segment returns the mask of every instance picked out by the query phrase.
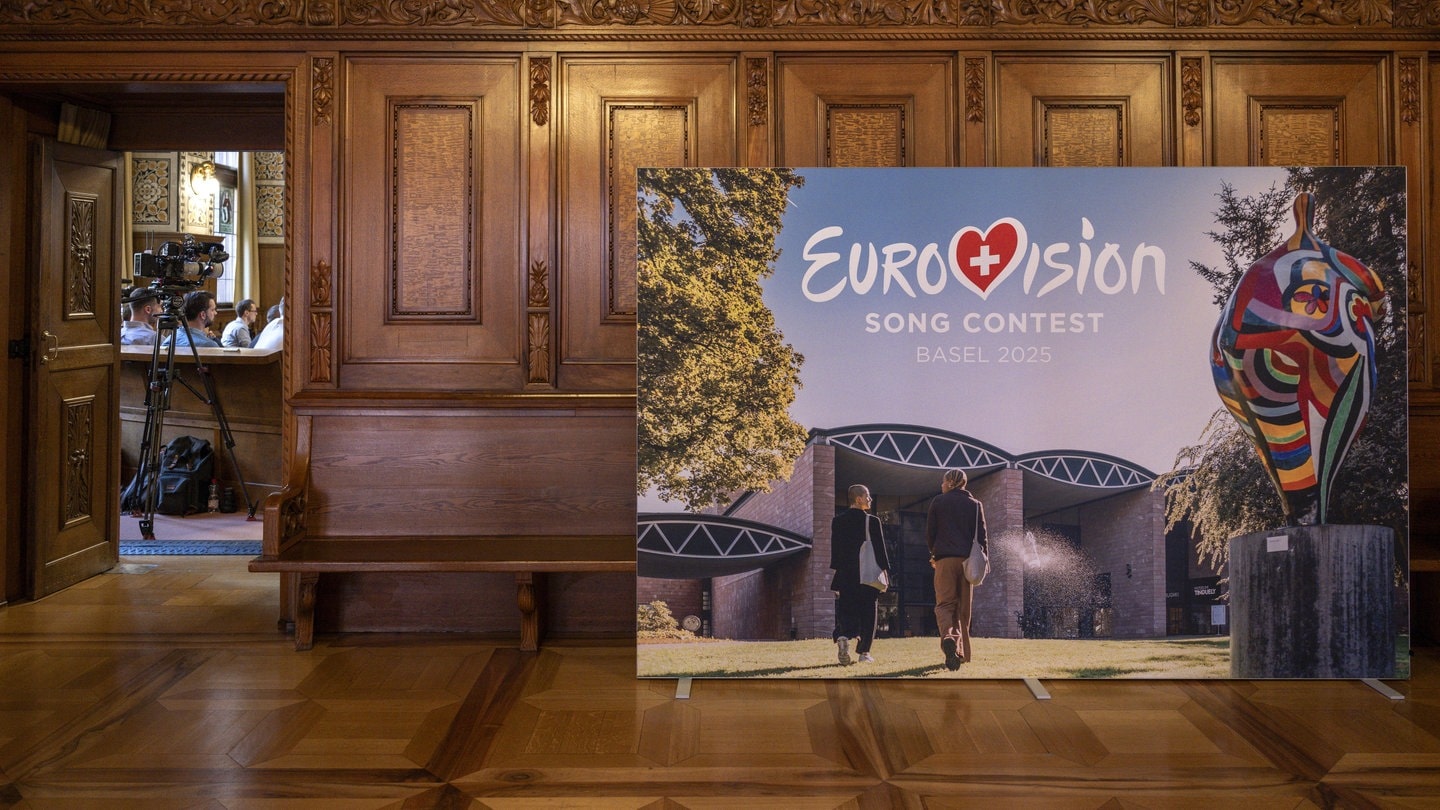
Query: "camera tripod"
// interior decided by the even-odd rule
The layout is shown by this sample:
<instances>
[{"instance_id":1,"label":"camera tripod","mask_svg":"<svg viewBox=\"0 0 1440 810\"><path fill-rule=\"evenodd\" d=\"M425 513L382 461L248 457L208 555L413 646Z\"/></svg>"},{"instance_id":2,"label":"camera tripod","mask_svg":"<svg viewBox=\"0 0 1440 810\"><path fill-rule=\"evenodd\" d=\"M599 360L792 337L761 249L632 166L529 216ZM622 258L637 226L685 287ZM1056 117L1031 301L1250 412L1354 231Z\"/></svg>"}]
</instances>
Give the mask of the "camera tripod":
<instances>
[{"instance_id":1,"label":"camera tripod","mask_svg":"<svg viewBox=\"0 0 1440 810\"><path fill-rule=\"evenodd\" d=\"M165 412L169 409L174 382L178 382L204 404L209 405L222 437L227 457L240 485L247 507L247 519L255 520L256 503L251 500L245 480L234 453L235 441L218 396L210 370L202 361L197 348L187 334L187 343L204 393L179 375L175 363L177 331L186 327L180 309L182 297L171 289L151 287L148 291L159 289L166 309L156 320L156 334L145 397L146 414L137 466L138 492L142 500L141 507L131 513L140 518L139 527L143 540L154 540L154 517L160 494L162 436Z\"/></svg>"}]
</instances>

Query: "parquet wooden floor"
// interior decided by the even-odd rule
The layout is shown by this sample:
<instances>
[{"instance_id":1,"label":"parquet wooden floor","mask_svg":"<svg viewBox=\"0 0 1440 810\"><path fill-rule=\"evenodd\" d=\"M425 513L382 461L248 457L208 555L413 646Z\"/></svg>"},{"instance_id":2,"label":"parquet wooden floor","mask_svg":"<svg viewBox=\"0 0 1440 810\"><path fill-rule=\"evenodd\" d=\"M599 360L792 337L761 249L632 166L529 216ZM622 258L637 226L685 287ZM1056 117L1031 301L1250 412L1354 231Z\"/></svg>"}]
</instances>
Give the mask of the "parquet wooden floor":
<instances>
[{"instance_id":1,"label":"parquet wooden floor","mask_svg":"<svg viewBox=\"0 0 1440 810\"><path fill-rule=\"evenodd\" d=\"M1411 682L1391 682L1407 699L1394 702L1357 682L1045 682L1054 699L1038 702L1021 682L696 682L689 700L675 700L675 681L636 681L631 645L553 642L537 655L521 654L510 644L451 637L320 636L313 651L298 654L274 629L276 581L244 571L244 557L134 557L122 568L47 599L0 609L0 808L494 808L505 810L580 808L989 808L1440 807L1440 648L1418 650Z\"/></svg>"}]
</instances>

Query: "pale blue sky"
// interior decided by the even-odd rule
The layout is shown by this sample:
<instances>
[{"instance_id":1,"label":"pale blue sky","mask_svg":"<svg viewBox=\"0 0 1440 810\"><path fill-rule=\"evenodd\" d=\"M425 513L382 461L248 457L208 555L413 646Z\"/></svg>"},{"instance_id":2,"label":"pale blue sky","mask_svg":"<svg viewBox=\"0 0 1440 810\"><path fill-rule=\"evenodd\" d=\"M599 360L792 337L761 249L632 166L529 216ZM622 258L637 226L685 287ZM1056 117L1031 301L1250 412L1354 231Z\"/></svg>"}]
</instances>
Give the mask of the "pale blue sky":
<instances>
[{"instance_id":1,"label":"pale blue sky","mask_svg":"<svg viewBox=\"0 0 1440 810\"><path fill-rule=\"evenodd\" d=\"M1188 267L1191 260L1218 266L1222 254L1204 232L1214 229L1221 185L1228 182L1243 196L1284 184L1284 168L1143 169L797 169L807 184L791 192L774 275L763 282L764 296L786 341L806 357L792 417L809 429L867 423L908 423L959 432L1016 454L1069 448L1121 457L1158 473L1171 469L1178 448L1195 442L1219 402L1208 369L1208 342L1219 314L1211 288ZM1028 244L1053 253L1057 262L1081 265L1081 244L1090 247L1092 271L1082 293L1074 277L1043 296L1037 293L1059 274L1041 258L1028 293L1024 288L1026 260L983 298L948 274L943 290L931 295L920 289L913 262L898 271L917 292L913 298L894 285L886 294L878 283L859 296L848 281L851 244L862 244L861 274L870 242L880 251L895 243L937 246L939 256L949 256L952 237L963 227L985 230L1004 217L1024 225ZM1105 244L1115 244L1128 274L1135 247L1141 243L1161 249L1165 257L1164 293L1157 289L1153 264L1147 264L1139 289L1104 294L1093 272ZM986 327L1018 314L1034 327L1034 313L1084 327L1081 332L990 332ZM815 249L841 254L839 261L815 271L806 296L803 281L814 263L805 259L805 245L820 229L836 226L844 231ZM926 362L921 347L933 358L937 348L971 362ZM811 300L843 279L847 287L830 301ZM646 496L641 510L678 508ZM886 315L907 325L897 334L884 328ZM1113 288L1120 272L1112 262L1103 280ZM928 331L910 331L910 316L922 316ZM949 332L934 332L935 317L948 318Z\"/></svg>"},{"instance_id":2,"label":"pale blue sky","mask_svg":"<svg viewBox=\"0 0 1440 810\"><path fill-rule=\"evenodd\" d=\"M807 184L791 193L775 274L764 282L765 297L787 342L807 358L792 416L807 427L831 427L869 422L913 423L964 433L1014 453L1072 448L1116 455L1158 472L1169 470L1179 447L1195 441L1219 402L1210 379L1207 346L1218 315L1211 288L1190 270L1189 261L1220 264L1219 248L1209 239L1222 181L1247 195L1284 182L1284 169L820 169L800 170ZM1152 266L1147 265L1139 291L1102 294L1093 275L1080 293L1074 279L1043 296L1036 295L1057 273L1041 260L1029 294L1023 290L1025 261L984 299L950 277L941 293L928 296L917 287L913 265L901 271L916 289L913 299L896 286L857 296L850 287L830 302L809 301L803 292L805 242L825 226L839 226L845 233L817 248L842 254L839 262L817 271L810 291L824 290L847 276L851 243L937 245L944 256L956 231L969 225L982 230L1006 216L1019 221L1042 252L1059 242L1071 245L1056 260L1079 266L1082 243L1090 245L1092 266L1106 243L1114 243L1127 266L1138 243L1160 247L1166 256L1165 292L1158 292ZM1003 316L1060 313L1067 328L1079 316L1083 333L990 333L984 324ZM948 316L949 332L887 332L882 321L890 313ZM960 357L988 362L922 362L919 348L959 347ZM1050 357L1050 362L1002 363L1018 349L1024 359ZM867 314L882 320L880 332L867 332ZM1113 286L1120 270L1111 262L1105 280ZM1094 228L1090 240L1081 234L1084 219ZM978 333L965 332L966 314L979 329Z\"/></svg>"}]
</instances>

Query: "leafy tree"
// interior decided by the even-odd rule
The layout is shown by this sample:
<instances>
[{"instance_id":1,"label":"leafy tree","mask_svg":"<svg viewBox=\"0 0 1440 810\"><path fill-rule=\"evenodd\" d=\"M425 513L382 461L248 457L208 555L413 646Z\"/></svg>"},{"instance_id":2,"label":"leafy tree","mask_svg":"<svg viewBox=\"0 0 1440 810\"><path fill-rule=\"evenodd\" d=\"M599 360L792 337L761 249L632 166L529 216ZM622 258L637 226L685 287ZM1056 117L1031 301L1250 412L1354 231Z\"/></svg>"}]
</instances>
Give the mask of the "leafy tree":
<instances>
[{"instance_id":1,"label":"leafy tree","mask_svg":"<svg viewBox=\"0 0 1440 810\"><path fill-rule=\"evenodd\" d=\"M1215 303L1222 306L1250 263L1269 252L1289 231L1290 211L1295 195L1305 190L1315 195L1315 236L1356 257L1377 273L1388 290L1388 305L1375 321L1375 343L1379 388L1365 425L1348 454L1332 490L1332 513L1343 523L1386 525L1405 537L1407 487L1405 480L1407 438L1405 336L1405 190L1403 173L1362 168L1344 171L1291 169L1283 190L1274 188L1253 197L1238 197L1230 184L1222 184L1216 220L1224 229L1206 234L1222 248L1224 267L1209 267L1193 261L1190 266L1216 289ZM1156 482L1166 490L1168 529L1188 519L1195 525L1200 559L1218 568L1226 562L1228 538L1284 525L1280 499L1255 450L1228 412L1219 408L1196 443L1180 450L1173 469Z\"/></svg>"},{"instance_id":2,"label":"leafy tree","mask_svg":"<svg viewBox=\"0 0 1440 810\"><path fill-rule=\"evenodd\" d=\"M638 399L638 492L654 491L662 500L680 499L691 511L729 503L732 494L744 490L769 491L770 482L787 477L806 442L806 432L787 412L800 386L799 370L804 358L787 345L762 297L760 280L772 274L779 253L775 245L790 188L803 185L804 178L787 169L652 169L640 175L637 247L637 294L641 313L636 364L642 384Z\"/></svg>"}]
</instances>

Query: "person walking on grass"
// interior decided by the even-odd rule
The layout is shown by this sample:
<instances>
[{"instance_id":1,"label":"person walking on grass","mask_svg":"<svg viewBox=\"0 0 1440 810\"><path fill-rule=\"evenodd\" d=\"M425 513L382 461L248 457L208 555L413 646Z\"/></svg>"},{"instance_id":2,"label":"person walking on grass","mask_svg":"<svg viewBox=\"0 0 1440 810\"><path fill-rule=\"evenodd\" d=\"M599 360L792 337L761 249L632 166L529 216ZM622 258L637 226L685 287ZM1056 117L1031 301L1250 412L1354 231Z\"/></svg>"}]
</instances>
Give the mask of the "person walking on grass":
<instances>
[{"instance_id":1,"label":"person walking on grass","mask_svg":"<svg viewBox=\"0 0 1440 810\"><path fill-rule=\"evenodd\" d=\"M942 477L941 494L932 499L927 513L926 540L934 573L935 611L946 668L954 672L971 659L970 628L973 588L965 573L965 561L977 546L989 552L983 505L966 490L967 476L962 469L950 469Z\"/></svg>"},{"instance_id":2,"label":"person walking on grass","mask_svg":"<svg viewBox=\"0 0 1440 810\"><path fill-rule=\"evenodd\" d=\"M865 485L856 484L848 488L849 507L831 521L831 567L834 571L831 586L838 598L834 636L839 664L848 665L853 662L850 644L854 642L854 651L860 663L874 663L870 651L876 628L877 601L881 591L862 583L860 577L860 549L868 537L878 566L888 574L890 568L879 518L866 512L872 502L870 491Z\"/></svg>"}]
</instances>

